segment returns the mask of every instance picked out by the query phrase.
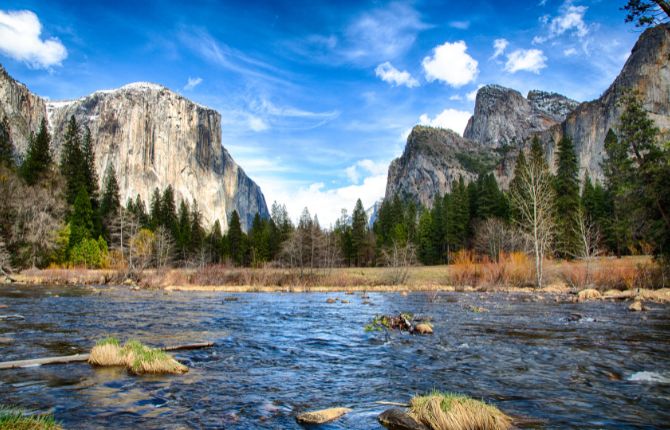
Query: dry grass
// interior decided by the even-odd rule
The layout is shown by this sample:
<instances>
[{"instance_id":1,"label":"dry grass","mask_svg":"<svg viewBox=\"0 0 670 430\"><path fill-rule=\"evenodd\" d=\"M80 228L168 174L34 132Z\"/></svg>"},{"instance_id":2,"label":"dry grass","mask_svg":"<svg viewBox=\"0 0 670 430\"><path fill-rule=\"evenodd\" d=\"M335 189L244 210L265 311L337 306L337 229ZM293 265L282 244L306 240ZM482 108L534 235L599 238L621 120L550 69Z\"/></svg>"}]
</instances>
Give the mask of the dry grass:
<instances>
[{"instance_id":1,"label":"dry grass","mask_svg":"<svg viewBox=\"0 0 670 430\"><path fill-rule=\"evenodd\" d=\"M472 399L466 396L448 393L442 393L437 391L425 396L417 396L411 399L409 415L417 421L422 423L433 430L507 430L512 428L512 419L497 408L480 401Z\"/></svg>"},{"instance_id":2,"label":"dry grass","mask_svg":"<svg viewBox=\"0 0 670 430\"><path fill-rule=\"evenodd\" d=\"M577 297L577 301L582 302L592 300L598 300L602 298L602 294L598 290L590 288L591 289L585 289L578 292Z\"/></svg>"},{"instance_id":3,"label":"dry grass","mask_svg":"<svg viewBox=\"0 0 670 430\"><path fill-rule=\"evenodd\" d=\"M100 366L126 366L129 372L137 375L146 374L182 374L188 372L188 368L175 360L173 357L161 350L144 345L138 341L132 340L126 342L122 348L119 342L116 338L106 338L96 344L92 350L89 359L89 363Z\"/></svg>"}]
</instances>

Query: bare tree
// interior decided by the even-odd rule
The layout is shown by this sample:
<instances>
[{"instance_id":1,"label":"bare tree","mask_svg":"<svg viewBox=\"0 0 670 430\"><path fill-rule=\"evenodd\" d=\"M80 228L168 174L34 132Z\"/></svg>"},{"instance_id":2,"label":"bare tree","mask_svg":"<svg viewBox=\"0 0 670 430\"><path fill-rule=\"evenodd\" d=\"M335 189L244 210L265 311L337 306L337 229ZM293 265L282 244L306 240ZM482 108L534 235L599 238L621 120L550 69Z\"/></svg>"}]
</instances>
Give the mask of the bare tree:
<instances>
[{"instance_id":1,"label":"bare tree","mask_svg":"<svg viewBox=\"0 0 670 430\"><path fill-rule=\"evenodd\" d=\"M383 249L382 254L382 258L385 264L390 270L388 271L389 277L389 283L392 285L400 285L405 283L409 276L409 270L416 262L416 248L411 242L402 243L394 239L391 245Z\"/></svg>"},{"instance_id":2,"label":"bare tree","mask_svg":"<svg viewBox=\"0 0 670 430\"><path fill-rule=\"evenodd\" d=\"M530 160L529 162L522 165L515 180L515 186L511 188L510 193L511 200L519 215L516 221L522 231L528 236L535 260L536 287L541 288L543 284L543 265L546 255L551 252L551 248L556 232L556 226L554 217L555 195L550 172L543 162Z\"/></svg>"},{"instance_id":3,"label":"bare tree","mask_svg":"<svg viewBox=\"0 0 670 430\"><path fill-rule=\"evenodd\" d=\"M588 285L590 278L590 268L593 258L597 257L601 252L600 243L601 245L601 237L600 232L596 225L585 213L584 209L580 206L575 215L575 222L573 223L577 237L579 238L579 246L577 254L572 256L584 260L586 265L585 270L585 276L584 283Z\"/></svg>"},{"instance_id":4,"label":"bare tree","mask_svg":"<svg viewBox=\"0 0 670 430\"><path fill-rule=\"evenodd\" d=\"M4 242L0 241L0 275L4 276L5 278L9 278L9 273L13 271L11 264L11 256L7 250Z\"/></svg>"},{"instance_id":5,"label":"bare tree","mask_svg":"<svg viewBox=\"0 0 670 430\"><path fill-rule=\"evenodd\" d=\"M168 265L172 261L174 249L174 241L169 231L163 226L159 226L155 232L155 241L154 245L155 249L155 263L157 268L162 268Z\"/></svg>"},{"instance_id":6,"label":"bare tree","mask_svg":"<svg viewBox=\"0 0 670 430\"><path fill-rule=\"evenodd\" d=\"M129 242L128 253L130 257L129 260L133 263L129 266L132 271L140 273L149 266L153 259L155 243L155 235L151 230L142 228L131 237Z\"/></svg>"},{"instance_id":7,"label":"bare tree","mask_svg":"<svg viewBox=\"0 0 670 430\"><path fill-rule=\"evenodd\" d=\"M137 234L140 229L140 222L136 215L124 208L120 208L112 221L110 228L111 240L111 248L118 250L125 260L130 271L134 270L135 266L134 255L130 248L130 240Z\"/></svg>"},{"instance_id":8,"label":"bare tree","mask_svg":"<svg viewBox=\"0 0 670 430\"><path fill-rule=\"evenodd\" d=\"M498 262L501 252L512 252L520 250L526 250L525 236L516 229L498 218L489 218L476 225L474 242L474 246L477 252L488 255L491 260Z\"/></svg>"}]
</instances>

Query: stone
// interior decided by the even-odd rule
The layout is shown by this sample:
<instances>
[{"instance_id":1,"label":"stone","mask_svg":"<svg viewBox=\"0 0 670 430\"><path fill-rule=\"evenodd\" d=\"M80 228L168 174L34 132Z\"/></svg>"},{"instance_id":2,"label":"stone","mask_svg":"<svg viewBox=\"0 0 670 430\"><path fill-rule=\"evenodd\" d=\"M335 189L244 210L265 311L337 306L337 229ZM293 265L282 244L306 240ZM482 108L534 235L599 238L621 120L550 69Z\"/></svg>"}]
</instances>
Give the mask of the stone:
<instances>
[{"instance_id":1,"label":"stone","mask_svg":"<svg viewBox=\"0 0 670 430\"><path fill-rule=\"evenodd\" d=\"M328 298L326 301L326 303L331 304L336 303L337 299L333 298Z\"/></svg>"},{"instance_id":2,"label":"stone","mask_svg":"<svg viewBox=\"0 0 670 430\"><path fill-rule=\"evenodd\" d=\"M641 300L637 299L628 307L629 312L630 311L637 312L641 312L646 310L646 308L643 304Z\"/></svg>"},{"instance_id":3,"label":"stone","mask_svg":"<svg viewBox=\"0 0 670 430\"><path fill-rule=\"evenodd\" d=\"M352 410L348 408L338 407L336 408L332 408L308 412L303 413L297 416L296 419L299 423L306 424L322 424L328 422L333 421L341 417Z\"/></svg>"},{"instance_id":4,"label":"stone","mask_svg":"<svg viewBox=\"0 0 670 430\"><path fill-rule=\"evenodd\" d=\"M111 167L119 182L121 202L139 195L148 207L154 188L165 189L169 184L173 187L177 204L182 199L190 203L196 200L203 217L203 224L208 228L218 219L223 230L227 230L229 217L234 210L238 211L243 229L249 228L257 211L262 217L270 217L264 196L257 184L250 179L222 145L222 117L217 111L195 103L161 85L149 83L132 83L117 89L97 91L80 99L65 101L46 101L15 80L0 65L0 117L9 117L13 141L20 157L25 154L30 133L38 130L42 118L47 119L52 138L53 158L59 160L63 136L69 119L73 114L81 127L88 126L92 137L96 170L101 188L104 183L106 168Z\"/></svg>"},{"instance_id":5,"label":"stone","mask_svg":"<svg viewBox=\"0 0 670 430\"><path fill-rule=\"evenodd\" d=\"M597 300L602 298L602 295L598 290L590 288L589 289L585 289L580 291L577 295L577 300L578 302L582 302L592 300Z\"/></svg>"},{"instance_id":6,"label":"stone","mask_svg":"<svg viewBox=\"0 0 670 430\"><path fill-rule=\"evenodd\" d=\"M418 333L419 334L433 334L433 330L431 326L429 324L425 323L418 323L414 328L414 332Z\"/></svg>"},{"instance_id":7,"label":"stone","mask_svg":"<svg viewBox=\"0 0 670 430\"><path fill-rule=\"evenodd\" d=\"M397 408L394 408L387 410L378 416L378 421L385 427L390 430L430 430L427 426L415 420L407 414L404 410Z\"/></svg>"}]
</instances>

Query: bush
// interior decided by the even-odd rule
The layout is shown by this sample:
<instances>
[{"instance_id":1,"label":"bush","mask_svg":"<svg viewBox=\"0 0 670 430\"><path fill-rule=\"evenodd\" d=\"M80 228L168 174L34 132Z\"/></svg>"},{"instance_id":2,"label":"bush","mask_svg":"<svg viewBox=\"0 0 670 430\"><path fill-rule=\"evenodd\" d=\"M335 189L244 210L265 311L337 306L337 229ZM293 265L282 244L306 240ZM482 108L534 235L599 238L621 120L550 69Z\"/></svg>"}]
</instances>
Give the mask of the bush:
<instances>
[{"instance_id":1,"label":"bush","mask_svg":"<svg viewBox=\"0 0 670 430\"><path fill-rule=\"evenodd\" d=\"M98 240L92 239L84 239L70 249L70 263L75 266L90 268L101 268L106 267L108 259L108 250L107 245L103 238L99 236Z\"/></svg>"}]
</instances>

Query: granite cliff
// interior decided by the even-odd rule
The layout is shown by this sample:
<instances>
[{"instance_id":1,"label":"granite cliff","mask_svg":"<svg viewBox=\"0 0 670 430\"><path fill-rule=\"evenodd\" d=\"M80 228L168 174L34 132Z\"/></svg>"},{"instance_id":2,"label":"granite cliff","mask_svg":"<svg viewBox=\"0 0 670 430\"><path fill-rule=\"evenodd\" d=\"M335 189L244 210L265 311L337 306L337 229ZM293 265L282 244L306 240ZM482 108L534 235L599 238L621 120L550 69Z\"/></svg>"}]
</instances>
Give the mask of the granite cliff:
<instances>
[{"instance_id":1,"label":"granite cliff","mask_svg":"<svg viewBox=\"0 0 670 430\"><path fill-rule=\"evenodd\" d=\"M626 91L636 91L641 98L644 106L663 134L670 135L670 25L664 24L647 30L641 35L619 75L599 99L581 104L558 94L540 91L530 91L525 99L518 91L495 85L483 86L477 94L473 116L469 120L463 138L452 131L416 126L409 135L403 155L392 162L389 168L386 192L387 199L396 195L430 207L433 197L450 190L451 181L461 175L467 181L474 179L480 171L493 171L502 187L508 187L517 153L527 146L533 136L538 136L544 144L547 158L551 166L555 166L554 151L556 143L564 136L570 137L575 143L582 176L587 172L593 177L602 178L601 164L604 154L604 138L610 127L616 131L621 111L620 102Z\"/></svg>"},{"instance_id":2,"label":"granite cliff","mask_svg":"<svg viewBox=\"0 0 670 430\"><path fill-rule=\"evenodd\" d=\"M164 189L168 184L173 186L177 200L197 201L205 223L210 226L217 218L225 231L228 218L233 210L237 210L244 228L249 227L256 212L268 217L268 210L261 190L234 161L221 142L221 115L214 110L198 105L160 85L148 83L133 83L114 90L99 91L77 100L53 102L45 101L11 78L3 69L0 78L0 113L8 114L15 144L20 155L25 152L30 132L36 130L42 118L47 117L53 138L54 156L58 159L63 134L70 116L74 115L78 122L89 127L93 138L97 172L101 183L108 166L112 167L119 181L122 201L138 195L148 204L154 188Z\"/></svg>"}]
</instances>

